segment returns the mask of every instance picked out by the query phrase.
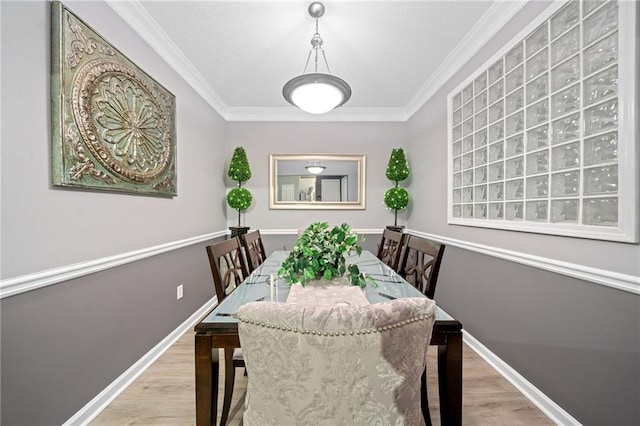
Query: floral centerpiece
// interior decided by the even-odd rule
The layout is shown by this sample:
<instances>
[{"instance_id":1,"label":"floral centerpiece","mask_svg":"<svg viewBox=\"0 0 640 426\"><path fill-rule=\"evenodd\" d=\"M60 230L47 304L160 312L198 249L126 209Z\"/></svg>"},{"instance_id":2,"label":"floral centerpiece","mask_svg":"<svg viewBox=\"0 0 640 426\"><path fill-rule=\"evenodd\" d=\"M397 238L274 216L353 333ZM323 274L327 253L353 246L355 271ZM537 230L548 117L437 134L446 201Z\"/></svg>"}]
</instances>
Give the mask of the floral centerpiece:
<instances>
[{"instance_id":1,"label":"floral centerpiece","mask_svg":"<svg viewBox=\"0 0 640 426\"><path fill-rule=\"evenodd\" d=\"M312 280L324 279L329 281L336 278L345 276L352 285L365 287L367 282L374 282L370 277L366 277L360 271L357 265L353 264L347 266L345 257L353 251L360 255L363 249L358 243L358 236L347 223L329 229L328 222L317 222L311 224L299 237L295 245L278 272L279 276L285 278L287 284L290 285L298 282L303 286L308 282ZM360 242L365 241L363 236Z\"/></svg>"}]
</instances>

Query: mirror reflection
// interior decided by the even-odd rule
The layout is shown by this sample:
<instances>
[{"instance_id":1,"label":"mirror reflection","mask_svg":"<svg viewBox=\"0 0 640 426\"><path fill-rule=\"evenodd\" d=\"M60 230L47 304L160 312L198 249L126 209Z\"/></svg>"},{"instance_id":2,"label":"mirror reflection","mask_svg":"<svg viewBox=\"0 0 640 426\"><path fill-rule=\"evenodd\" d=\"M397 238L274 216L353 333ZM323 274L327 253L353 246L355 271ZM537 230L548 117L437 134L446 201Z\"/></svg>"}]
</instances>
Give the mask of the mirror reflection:
<instances>
[{"instance_id":1,"label":"mirror reflection","mask_svg":"<svg viewBox=\"0 0 640 426\"><path fill-rule=\"evenodd\" d=\"M270 208L303 209L364 209L364 179L365 155L284 155L270 155Z\"/></svg>"}]
</instances>

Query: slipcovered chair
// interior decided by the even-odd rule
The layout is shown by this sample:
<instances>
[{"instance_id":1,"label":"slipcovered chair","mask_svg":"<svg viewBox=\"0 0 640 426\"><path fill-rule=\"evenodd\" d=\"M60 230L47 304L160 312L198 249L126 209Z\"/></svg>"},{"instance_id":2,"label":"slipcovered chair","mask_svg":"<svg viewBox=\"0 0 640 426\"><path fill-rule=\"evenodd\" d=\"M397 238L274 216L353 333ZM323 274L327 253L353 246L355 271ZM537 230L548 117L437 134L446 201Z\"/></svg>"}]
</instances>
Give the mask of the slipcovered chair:
<instances>
[{"instance_id":1,"label":"slipcovered chair","mask_svg":"<svg viewBox=\"0 0 640 426\"><path fill-rule=\"evenodd\" d=\"M405 239L405 233L394 231L388 229L384 229L382 238L378 250L377 257L395 271L398 272L398 268Z\"/></svg>"},{"instance_id":2,"label":"slipcovered chair","mask_svg":"<svg viewBox=\"0 0 640 426\"><path fill-rule=\"evenodd\" d=\"M375 424L410 425L425 425L421 407L421 377L425 369L427 352L435 319L435 302L424 297L399 299L371 305L317 305L270 302L252 302L241 307L238 312L239 334L248 373L248 381L243 422L244 426L265 425L370 425Z\"/></svg>"}]
</instances>

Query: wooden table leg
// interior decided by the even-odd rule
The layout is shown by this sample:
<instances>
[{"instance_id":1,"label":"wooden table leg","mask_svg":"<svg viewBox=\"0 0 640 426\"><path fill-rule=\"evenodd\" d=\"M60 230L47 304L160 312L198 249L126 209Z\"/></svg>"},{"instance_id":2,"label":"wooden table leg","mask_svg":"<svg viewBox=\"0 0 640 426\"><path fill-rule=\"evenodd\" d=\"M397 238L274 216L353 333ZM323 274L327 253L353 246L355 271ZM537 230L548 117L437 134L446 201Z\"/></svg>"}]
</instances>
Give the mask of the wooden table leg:
<instances>
[{"instance_id":1,"label":"wooden table leg","mask_svg":"<svg viewBox=\"0 0 640 426\"><path fill-rule=\"evenodd\" d=\"M438 375L440 399L440 403L441 425L462 425L462 332L457 332L447 333L446 345L438 345Z\"/></svg>"},{"instance_id":2,"label":"wooden table leg","mask_svg":"<svg viewBox=\"0 0 640 426\"><path fill-rule=\"evenodd\" d=\"M195 334L195 356L196 400L196 422L197 426L204 426L215 425L217 412L218 374L218 363L214 364L212 361L212 339L210 335Z\"/></svg>"}]
</instances>

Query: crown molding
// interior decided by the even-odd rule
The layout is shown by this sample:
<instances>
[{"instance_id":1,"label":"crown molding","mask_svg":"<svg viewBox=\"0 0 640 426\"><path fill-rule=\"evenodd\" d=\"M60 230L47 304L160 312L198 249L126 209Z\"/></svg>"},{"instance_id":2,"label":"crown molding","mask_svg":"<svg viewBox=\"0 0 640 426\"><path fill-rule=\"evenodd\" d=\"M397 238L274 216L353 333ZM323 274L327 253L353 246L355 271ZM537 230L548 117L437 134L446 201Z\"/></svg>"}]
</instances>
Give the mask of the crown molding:
<instances>
[{"instance_id":1,"label":"crown molding","mask_svg":"<svg viewBox=\"0 0 640 426\"><path fill-rule=\"evenodd\" d=\"M497 0L490 7L441 64L432 76L418 91L409 102L405 108L408 119L412 117L421 107L425 105L434 94L479 51L494 35L500 31L527 2L523 0Z\"/></svg>"},{"instance_id":2,"label":"crown molding","mask_svg":"<svg viewBox=\"0 0 640 426\"><path fill-rule=\"evenodd\" d=\"M318 115L307 113L298 109L293 107L277 108L243 108L231 107L227 109L227 121L287 121L310 122L368 122L372 121L379 122L406 122L408 117L404 108L359 108L341 107L325 114Z\"/></svg>"},{"instance_id":3,"label":"crown molding","mask_svg":"<svg viewBox=\"0 0 640 426\"><path fill-rule=\"evenodd\" d=\"M189 84L223 119L227 120L227 106L223 100L208 83L202 75L175 44L171 38L165 33L155 20L138 0L125 1L117 0L104 0L136 33L151 46L153 50Z\"/></svg>"},{"instance_id":4,"label":"crown molding","mask_svg":"<svg viewBox=\"0 0 640 426\"><path fill-rule=\"evenodd\" d=\"M228 107L222 99L158 24L138 0L123 1L119 0L105 0L107 4L167 62L225 121L280 121L339 122L346 121L407 122L453 75L527 3L523 0L497 0L486 12L439 67L431 78L422 86L405 107L391 108L355 108L343 107L324 115L307 114L293 107L279 108L248 108Z\"/></svg>"}]
</instances>

